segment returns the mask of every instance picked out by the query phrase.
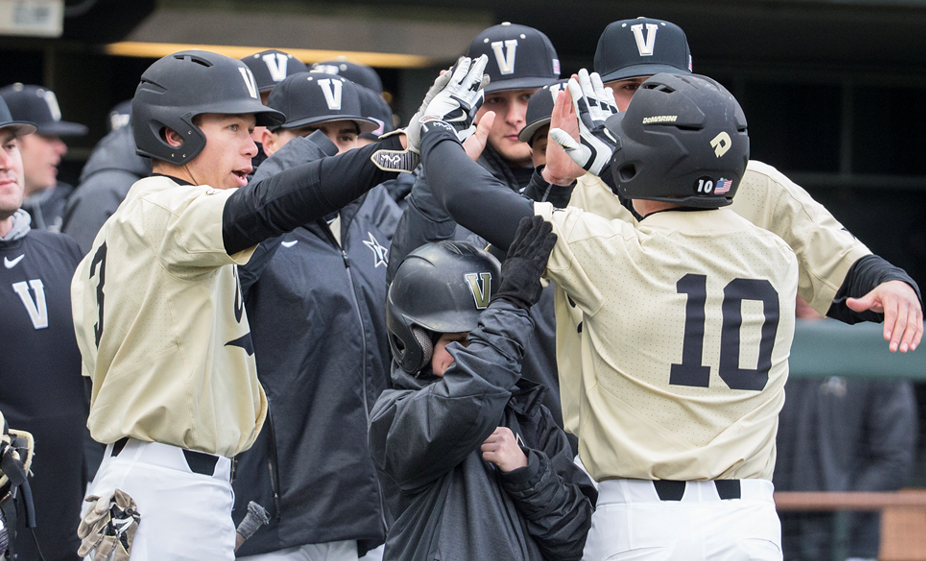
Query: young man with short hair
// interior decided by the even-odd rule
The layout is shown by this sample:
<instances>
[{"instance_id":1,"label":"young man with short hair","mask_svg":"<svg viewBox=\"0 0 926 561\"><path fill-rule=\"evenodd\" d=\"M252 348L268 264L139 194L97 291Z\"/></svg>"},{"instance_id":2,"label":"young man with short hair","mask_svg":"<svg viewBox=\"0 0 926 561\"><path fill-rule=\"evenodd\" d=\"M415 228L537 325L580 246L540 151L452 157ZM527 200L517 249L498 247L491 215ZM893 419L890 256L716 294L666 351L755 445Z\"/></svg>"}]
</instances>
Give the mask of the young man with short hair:
<instances>
[{"instance_id":1,"label":"young man with short hair","mask_svg":"<svg viewBox=\"0 0 926 561\"><path fill-rule=\"evenodd\" d=\"M133 124L138 154L152 158L153 175L136 183L116 212L104 225L76 273L71 287L74 322L85 373L94 381L88 425L95 439L109 446L88 494L101 497L85 518L83 554L93 550L106 535L119 536L117 547L130 550L133 561L164 558L233 559L236 537L232 522L231 457L250 447L264 423L268 403L256 375L251 335L236 266L247 263L258 243L337 210L391 176L370 161L379 149L402 150L405 138L395 138L333 158L322 158L254 183L246 184L256 147L249 135L256 124L279 125L284 115L261 104L253 75L242 62L207 51L183 51L157 60L142 76L133 101ZM331 147L326 139L318 154ZM137 527L130 518L141 517Z\"/></svg>"}]
</instances>

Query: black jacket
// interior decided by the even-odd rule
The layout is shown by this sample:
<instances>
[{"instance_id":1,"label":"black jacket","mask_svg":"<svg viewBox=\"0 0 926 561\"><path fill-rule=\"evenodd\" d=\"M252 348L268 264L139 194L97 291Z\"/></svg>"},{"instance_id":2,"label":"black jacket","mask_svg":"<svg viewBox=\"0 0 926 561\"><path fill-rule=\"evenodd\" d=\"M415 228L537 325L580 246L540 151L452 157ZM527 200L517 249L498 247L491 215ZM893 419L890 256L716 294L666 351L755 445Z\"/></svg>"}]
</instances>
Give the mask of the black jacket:
<instances>
[{"instance_id":1,"label":"black jacket","mask_svg":"<svg viewBox=\"0 0 926 561\"><path fill-rule=\"evenodd\" d=\"M387 384L390 357L385 326L386 270L389 236L379 228L395 222L400 213L385 189L378 187L341 210L340 247L323 219L307 224L279 238L260 243L251 261L239 270L255 351L258 375L269 400L268 420L252 448L237 457L235 520L243 518L249 501L254 500L269 510L271 523L259 529L240 549L237 555L254 555L306 544L359 539L361 551L383 543L388 520L366 440L369 410ZM321 156L310 141L295 138L262 164L254 176L255 181Z\"/></svg>"},{"instance_id":2,"label":"black jacket","mask_svg":"<svg viewBox=\"0 0 926 561\"><path fill-rule=\"evenodd\" d=\"M39 230L28 230L26 212L21 212L13 218L21 221L26 234L0 242L0 315L3 319L0 341L0 409L11 427L31 432L35 438L36 452L32 468L31 485L37 517L36 536L47 561L77 560L76 551L79 545L76 533L87 475L83 448L89 404L85 397L80 358L72 320L70 293L71 279L81 256L77 245L67 236ZM17 538L13 541L18 559L38 559L31 533L24 526L25 514L20 510Z\"/></svg>"},{"instance_id":3,"label":"black jacket","mask_svg":"<svg viewBox=\"0 0 926 561\"><path fill-rule=\"evenodd\" d=\"M135 154L135 145L132 126L123 126L109 133L98 142L81 172L79 187L71 194L64 211L62 231L73 237L84 253L90 250L94 239L105 221L112 215L124 199L133 183L151 174L150 160Z\"/></svg>"},{"instance_id":4,"label":"black jacket","mask_svg":"<svg viewBox=\"0 0 926 561\"><path fill-rule=\"evenodd\" d=\"M436 202L428 186L426 175L421 170L406 201L406 207L397 227L392 243L392 258L390 262L388 278L390 282L397 268L406 255L423 244L448 239L458 239L484 249L488 244L484 239L456 224L444 208ZM543 403L551 412L558 426L563 427L559 390L559 382L556 360L554 294L553 286L548 286L544 290L540 301L530 311L535 326L529 349L524 358L521 369L524 379L543 385L548 390L544 395ZM573 187L555 187L551 189L535 169L526 186L516 182L516 177L492 148L488 146L478 161L488 172L508 186L512 191L519 192L523 189L525 196L539 197L535 200L547 200L565 206ZM570 436L573 451L577 451L577 440Z\"/></svg>"},{"instance_id":5,"label":"black jacket","mask_svg":"<svg viewBox=\"0 0 926 561\"><path fill-rule=\"evenodd\" d=\"M915 461L918 420L915 396L910 382L903 380L876 380L832 377L789 380L785 387L787 399L780 414L777 442L778 456L773 479L777 491L886 491L900 489L910 477ZM781 513L783 547L786 559L803 560L829 559L833 557L834 521L832 513ZM876 558L879 550L879 518L877 513L850 513L849 557Z\"/></svg>"},{"instance_id":6,"label":"black jacket","mask_svg":"<svg viewBox=\"0 0 926 561\"><path fill-rule=\"evenodd\" d=\"M441 378L424 371L417 379L397 368L392 369L395 389L386 390L374 406L370 432L370 448L395 521L387 536L385 561L560 560L581 559L596 494L589 478L573 462L573 454L562 430L556 426L549 411L541 403L543 388L519 379L520 363L533 325L527 313L506 302L496 301L482 314L478 328L471 333L467 349L454 342L446 348L456 360ZM529 465L506 474L481 458L480 445L499 425L512 429L528 457Z\"/></svg>"}]
</instances>

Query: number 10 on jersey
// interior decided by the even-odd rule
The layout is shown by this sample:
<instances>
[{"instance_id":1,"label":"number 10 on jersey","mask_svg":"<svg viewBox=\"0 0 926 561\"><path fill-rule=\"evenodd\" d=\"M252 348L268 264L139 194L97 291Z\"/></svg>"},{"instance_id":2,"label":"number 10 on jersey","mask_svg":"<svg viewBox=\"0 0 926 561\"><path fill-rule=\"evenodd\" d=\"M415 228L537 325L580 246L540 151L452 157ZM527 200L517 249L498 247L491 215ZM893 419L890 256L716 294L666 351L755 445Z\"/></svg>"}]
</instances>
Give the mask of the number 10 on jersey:
<instances>
[{"instance_id":1,"label":"number 10 on jersey","mask_svg":"<svg viewBox=\"0 0 926 561\"><path fill-rule=\"evenodd\" d=\"M731 389L761 391L767 383L771 364L771 358L779 321L779 301L777 292L768 280L736 278L725 286L722 304L722 322L719 376ZM706 275L688 274L677 282L677 291L687 295L686 314L682 358L682 363L671 365L670 384L699 387L709 387L710 367L702 364L705 329L705 309L707 297ZM739 368L740 346L740 329L742 325L742 300L762 301L764 309L764 320L762 325L757 369Z\"/></svg>"}]
</instances>

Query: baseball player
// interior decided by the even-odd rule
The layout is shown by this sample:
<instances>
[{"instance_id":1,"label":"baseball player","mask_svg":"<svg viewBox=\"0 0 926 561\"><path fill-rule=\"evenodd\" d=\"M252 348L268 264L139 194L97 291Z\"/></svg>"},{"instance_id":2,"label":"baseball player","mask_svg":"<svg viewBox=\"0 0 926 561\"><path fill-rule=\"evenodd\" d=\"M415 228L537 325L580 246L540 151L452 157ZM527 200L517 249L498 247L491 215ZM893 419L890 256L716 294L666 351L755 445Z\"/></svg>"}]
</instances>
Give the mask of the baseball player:
<instances>
[{"instance_id":1,"label":"baseball player","mask_svg":"<svg viewBox=\"0 0 926 561\"><path fill-rule=\"evenodd\" d=\"M32 492L36 508L34 529L28 532L24 515L13 526L13 544L20 559L38 559L37 541L46 560L76 560L77 540L76 534L82 496L87 477L83 447L88 406L80 369L80 357L72 326L69 288L71 278L81 256L75 242L66 236L30 227L30 216L21 206L24 190L24 171L19 149L20 138L35 131L35 125L14 119L0 98L0 262L0 315L3 319L3 335L0 342L0 408L13 426L31 432L40 443L41 453L33 465Z\"/></svg>"},{"instance_id":2,"label":"baseball player","mask_svg":"<svg viewBox=\"0 0 926 561\"><path fill-rule=\"evenodd\" d=\"M246 182L256 148L249 135L254 125L279 125L284 115L261 104L253 75L242 62L206 51L184 51L159 59L144 72L133 100L133 125L139 154L152 158L153 176L137 182L115 214L106 222L76 272L72 285L74 322L85 373L94 382L88 426L95 440L108 444L104 460L88 492L98 499L84 521L95 529L95 513L120 505L135 504L141 520L131 544L120 541L118 546L131 548L131 559L232 559L236 533L231 520L230 458L250 447L264 422L268 403L256 376L251 336L238 279L237 265L247 263L255 245L339 209L392 175L372 164L378 149L401 151L407 144L402 136L331 158L322 158L252 184ZM89 532L84 543L92 546L97 534Z\"/></svg>"},{"instance_id":3,"label":"baseball player","mask_svg":"<svg viewBox=\"0 0 926 561\"><path fill-rule=\"evenodd\" d=\"M555 50L546 35L534 28L507 22L487 28L472 40L467 57L487 56L488 60L486 71L490 79L484 104L477 110L476 121L479 127L471 140L479 140L485 134L484 151L471 151L479 164L515 192L521 192L530 186L532 192L544 192L549 184L531 164L531 146L517 137L524 126L529 99L534 92L558 79L560 74L560 64ZM422 173L406 199L408 206L397 227L391 250L393 257L387 278L391 278L402 258L423 243L449 239L463 240L485 248L485 242L457 225L441 205L435 205L429 189L426 174ZM544 395L544 404L551 410L558 422L561 417L558 395L554 339L553 290L548 289L539 303L530 309L536 330L522 365L522 374L526 379L542 384L551 390Z\"/></svg>"},{"instance_id":4,"label":"baseball player","mask_svg":"<svg viewBox=\"0 0 926 561\"><path fill-rule=\"evenodd\" d=\"M595 494L590 481L573 462L569 442L539 398L544 389L519 377L519 365L533 328L526 309L540 297L539 277L554 241L549 225L538 218L526 221L500 273L498 263L490 254L464 243L445 241L420 247L404 259L391 286L386 306L391 345L396 364L392 375L394 389L386 390L375 403L370 428L370 447L396 521L390 529L384 559L412 561L494 559L517 560L579 560L588 530Z\"/></svg>"},{"instance_id":5,"label":"baseball player","mask_svg":"<svg viewBox=\"0 0 926 561\"><path fill-rule=\"evenodd\" d=\"M64 121L54 92L44 87L16 83L0 89L0 94L15 119L32 122L37 126L36 134L26 136L21 139L21 150L25 174L25 199L22 206L32 216L32 227L60 232L65 204L68 197L74 189L71 185L57 181L58 166L68 147L61 138L86 135L88 130L85 125Z\"/></svg>"},{"instance_id":6,"label":"baseball player","mask_svg":"<svg viewBox=\"0 0 926 561\"><path fill-rule=\"evenodd\" d=\"M577 395L579 456L599 486L600 496L585 552L585 559L611 559L631 551L651 559L780 559L780 534L770 480L774 462L774 439L794 324L792 303L797 290L797 262L792 250L779 238L727 210L746 167L749 152L745 118L736 101L720 85L706 77L652 76L625 112L607 121L614 103L598 79L583 72L568 84L582 120L582 144L558 128L550 133L594 173L612 172L617 188L644 219L638 224L605 218L574 208L561 209L517 198L468 161L441 123L423 120L422 159L436 195L460 223L505 248L511 243L515 221L534 213L551 221L558 238L545 272L580 314L578 368L560 371L564 400ZM567 321L557 321L558 333L574 327ZM721 155L715 149L718 139L725 141Z\"/></svg>"},{"instance_id":7,"label":"baseball player","mask_svg":"<svg viewBox=\"0 0 926 561\"><path fill-rule=\"evenodd\" d=\"M288 234L259 244L251 261L238 269L254 343L258 377L269 399L268 420L253 448L239 455L235 484L235 519L240 518L251 500L267 507L271 522L252 536L236 554L245 560L324 559L331 561L352 561L383 544L389 519L365 437L372 403L388 384L389 353L383 304L387 295L385 275L391 231L401 213L383 186L378 186L332 215L305 223ZM267 104L287 115L287 121L264 132L264 146L270 156L254 174L254 182L275 175L313 159L309 150L319 136L340 152L356 149L358 132L373 130L377 123L362 117L357 85L339 76L303 72L286 78L273 89Z\"/></svg>"},{"instance_id":8,"label":"baseball player","mask_svg":"<svg viewBox=\"0 0 926 561\"><path fill-rule=\"evenodd\" d=\"M759 226L777 234L795 250L800 266L800 295L818 312L848 323L883 320L885 337L892 352L912 350L920 343L923 329L923 317L919 289L909 275L873 254L805 191L771 166L751 160L731 209ZM623 110L640 83L656 72L691 73L691 57L684 32L669 21L646 18L615 21L605 29L599 41L594 64L606 86L613 89L618 109ZM549 155L560 151L554 146L549 148L547 169L559 185L567 185L579 177L570 204L610 218L634 219L625 202L596 177L582 174L582 170L563 158ZM880 281L869 285L873 292L860 293L854 281L860 275L876 276ZM561 317L569 316L568 309L557 310ZM556 127L557 114L554 110L553 122Z\"/></svg>"}]
</instances>

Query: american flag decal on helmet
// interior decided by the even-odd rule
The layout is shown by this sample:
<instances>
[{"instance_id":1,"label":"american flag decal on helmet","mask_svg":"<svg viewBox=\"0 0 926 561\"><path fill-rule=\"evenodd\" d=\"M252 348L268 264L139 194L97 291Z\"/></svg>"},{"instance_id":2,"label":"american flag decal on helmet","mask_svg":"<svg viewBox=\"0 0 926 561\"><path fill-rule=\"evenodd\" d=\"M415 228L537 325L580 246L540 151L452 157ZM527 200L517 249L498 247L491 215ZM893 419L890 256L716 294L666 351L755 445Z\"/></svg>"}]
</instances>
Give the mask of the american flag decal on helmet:
<instances>
[{"instance_id":1,"label":"american flag decal on helmet","mask_svg":"<svg viewBox=\"0 0 926 561\"><path fill-rule=\"evenodd\" d=\"M714 191L715 194L725 194L729 192L732 187L733 180L729 179L722 178L717 181L716 187Z\"/></svg>"}]
</instances>

